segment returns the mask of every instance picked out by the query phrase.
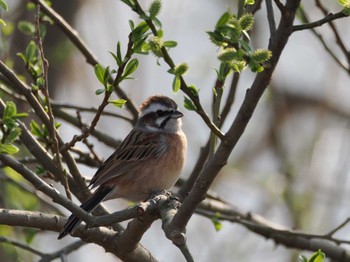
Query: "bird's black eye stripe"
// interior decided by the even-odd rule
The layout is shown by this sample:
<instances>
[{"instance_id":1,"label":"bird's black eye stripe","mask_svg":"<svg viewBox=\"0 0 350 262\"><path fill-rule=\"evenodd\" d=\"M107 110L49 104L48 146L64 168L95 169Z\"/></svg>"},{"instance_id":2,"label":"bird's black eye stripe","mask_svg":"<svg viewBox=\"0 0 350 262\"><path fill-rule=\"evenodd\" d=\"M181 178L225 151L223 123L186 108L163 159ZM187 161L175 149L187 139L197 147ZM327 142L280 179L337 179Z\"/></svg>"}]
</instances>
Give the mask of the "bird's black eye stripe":
<instances>
[{"instance_id":1,"label":"bird's black eye stripe","mask_svg":"<svg viewBox=\"0 0 350 262\"><path fill-rule=\"evenodd\" d=\"M156 112L157 116L162 117L169 115L170 115L174 112L171 110L166 111L162 110L157 110Z\"/></svg>"}]
</instances>

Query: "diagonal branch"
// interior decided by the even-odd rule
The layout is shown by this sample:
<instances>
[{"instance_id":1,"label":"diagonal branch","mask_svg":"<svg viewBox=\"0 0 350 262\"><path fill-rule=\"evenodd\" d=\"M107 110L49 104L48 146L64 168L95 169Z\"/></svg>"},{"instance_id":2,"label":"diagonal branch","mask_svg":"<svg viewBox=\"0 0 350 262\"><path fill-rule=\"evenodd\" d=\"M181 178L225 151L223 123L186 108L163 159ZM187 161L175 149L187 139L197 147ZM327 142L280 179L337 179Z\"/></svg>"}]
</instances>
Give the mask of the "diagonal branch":
<instances>
[{"instance_id":1,"label":"diagonal branch","mask_svg":"<svg viewBox=\"0 0 350 262\"><path fill-rule=\"evenodd\" d=\"M261 97L270 81L270 79L285 46L291 34L296 11L299 5L300 1L288 0L285 7L288 11L285 16L282 16L279 26L274 37L274 41L271 41L268 49L272 51L273 56L267 68L256 76L251 88L247 92L245 98L237 115L231 126L226 134L226 139L220 145L213 157L209 159L206 165L196 181L195 185L190 192L172 221L173 231L184 232L185 228L195 209L198 205L205 197L210 186L220 171L226 164L231 153L244 131Z\"/></svg>"},{"instance_id":2,"label":"diagonal branch","mask_svg":"<svg viewBox=\"0 0 350 262\"><path fill-rule=\"evenodd\" d=\"M200 102L198 95L194 94L188 86L182 76L180 76L181 85L181 89L192 101L196 107L196 112L200 115L203 120L215 135L219 137L221 140L225 140L225 134L211 121L209 116L208 115L204 110ZM163 46L161 50L163 57L164 61L167 63L171 70L175 68L175 64L165 47ZM141 17L145 17L146 15L137 0L134 1L135 7L134 11L140 15ZM152 21L153 20L147 19L146 22L150 28L153 34L156 36L158 35L158 31Z\"/></svg>"},{"instance_id":3,"label":"diagonal branch","mask_svg":"<svg viewBox=\"0 0 350 262\"><path fill-rule=\"evenodd\" d=\"M319 27L330 22L340 18L349 17L343 12L341 11L334 14L332 13L329 14L323 18L317 21L304 24L301 25L297 25L293 26L293 32L305 30L314 28Z\"/></svg>"},{"instance_id":4,"label":"diagonal branch","mask_svg":"<svg viewBox=\"0 0 350 262\"><path fill-rule=\"evenodd\" d=\"M55 22L55 23L63 32L68 38L78 49L83 55L86 59L87 63L93 66L97 64L101 64L95 55L86 44L79 35L77 31L72 27L56 12L44 2L41 0L30 0L34 3L40 5L42 11ZM138 110L132 101L118 85L115 89L116 94L121 98L127 100L126 107L131 113L136 120L138 116Z\"/></svg>"}]
</instances>

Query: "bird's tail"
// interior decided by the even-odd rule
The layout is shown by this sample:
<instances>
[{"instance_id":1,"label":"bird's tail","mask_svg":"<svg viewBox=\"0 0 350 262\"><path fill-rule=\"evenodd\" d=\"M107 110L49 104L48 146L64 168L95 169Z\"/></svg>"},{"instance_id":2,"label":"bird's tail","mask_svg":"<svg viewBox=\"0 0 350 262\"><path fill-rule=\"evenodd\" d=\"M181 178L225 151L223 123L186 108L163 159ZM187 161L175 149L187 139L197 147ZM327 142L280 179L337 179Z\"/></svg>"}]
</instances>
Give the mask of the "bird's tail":
<instances>
[{"instance_id":1,"label":"bird's tail","mask_svg":"<svg viewBox=\"0 0 350 262\"><path fill-rule=\"evenodd\" d=\"M87 212L91 212L99 205L112 190L114 188L110 187L99 187L89 199L80 206L83 209ZM79 226L82 221L73 214L68 218L68 219L66 223L60 233L58 237L58 239L60 239L64 237L68 234L74 232L75 229Z\"/></svg>"}]
</instances>

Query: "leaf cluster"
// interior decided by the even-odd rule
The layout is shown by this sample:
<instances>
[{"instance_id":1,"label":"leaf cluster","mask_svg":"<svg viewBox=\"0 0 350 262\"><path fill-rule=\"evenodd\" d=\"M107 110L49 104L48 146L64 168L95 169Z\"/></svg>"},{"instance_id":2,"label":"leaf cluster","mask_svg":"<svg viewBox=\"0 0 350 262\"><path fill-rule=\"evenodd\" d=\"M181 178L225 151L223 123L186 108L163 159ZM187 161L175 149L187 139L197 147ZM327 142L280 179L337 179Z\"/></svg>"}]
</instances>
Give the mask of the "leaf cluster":
<instances>
[{"instance_id":1,"label":"leaf cluster","mask_svg":"<svg viewBox=\"0 0 350 262\"><path fill-rule=\"evenodd\" d=\"M350 16L350 0L338 0L338 2L343 8L343 13L349 16Z\"/></svg>"},{"instance_id":2,"label":"leaf cluster","mask_svg":"<svg viewBox=\"0 0 350 262\"><path fill-rule=\"evenodd\" d=\"M221 66L217 72L219 79L225 79L228 74L232 71L240 73L248 66L253 72L262 72L264 69L263 63L267 62L271 57L272 53L268 50L257 49L259 50L253 50L249 43L250 38L248 33L252 28L254 24L254 18L252 14L246 13L239 18L234 14L227 11L220 18L216 24L215 29L212 31L207 32L211 41L221 49L218 58L221 62Z\"/></svg>"},{"instance_id":3,"label":"leaf cluster","mask_svg":"<svg viewBox=\"0 0 350 262\"><path fill-rule=\"evenodd\" d=\"M17 113L17 108L15 103L9 100L6 105L0 124L0 153L7 154L14 154L19 151L18 147L13 144L18 140L21 133L21 130L16 121L23 118L29 115L26 113Z\"/></svg>"},{"instance_id":4,"label":"leaf cluster","mask_svg":"<svg viewBox=\"0 0 350 262\"><path fill-rule=\"evenodd\" d=\"M31 85L33 89L34 90L38 90L44 87L45 83L43 72L42 60L40 56L38 45L33 41L32 42L31 40L27 46L25 53L19 52L17 54L23 61L29 74L30 74L34 82Z\"/></svg>"},{"instance_id":5,"label":"leaf cluster","mask_svg":"<svg viewBox=\"0 0 350 262\"><path fill-rule=\"evenodd\" d=\"M316 251L318 252L313 253L309 259L302 255L299 257L299 261L302 262L322 262L324 261L326 257L324 253L320 250Z\"/></svg>"}]
</instances>

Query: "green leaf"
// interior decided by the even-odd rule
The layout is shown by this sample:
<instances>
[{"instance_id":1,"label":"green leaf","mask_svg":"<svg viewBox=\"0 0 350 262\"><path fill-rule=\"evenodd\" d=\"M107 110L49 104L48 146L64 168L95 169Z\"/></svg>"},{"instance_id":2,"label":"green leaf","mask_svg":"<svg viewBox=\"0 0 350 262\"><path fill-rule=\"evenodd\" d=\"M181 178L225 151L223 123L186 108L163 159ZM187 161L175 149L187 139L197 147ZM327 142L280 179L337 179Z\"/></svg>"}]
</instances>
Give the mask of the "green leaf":
<instances>
[{"instance_id":1,"label":"green leaf","mask_svg":"<svg viewBox=\"0 0 350 262\"><path fill-rule=\"evenodd\" d=\"M18 52L16 55L20 57L24 62L26 65L28 62L26 56L22 53Z\"/></svg>"},{"instance_id":2,"label":"green leaf","mask_svg":"<svg viewBox=\"0 0 350 262\"><path fill-rule=\"evenodd\" d=\"M3 35L3 36L7 37L13 34L14 31L16 27L14 23L10 21L6 21L8 22L6 24L4 20L5 25L2 29L1 27L1 31Z\"/></svg>"},{"instance_id":3,"label":"green leaf","mask_svg":"<svg viewBox=\"0 0 350 262\"><path fill-rule=\"evenodd\" d=\"M175 41L165 41L163 44L163 46L169 48L173 48L177 46L177 42Z\"/></svg>"},{"instance_id":4,"label":"green leaf","mask_svg":"<svg viewBox=\"0 0 350 262\"><path fill-rule=\"evenodd\" d=\"M128 21L130 29L133 30L134 30L135 26L133 21L131 20Z\"/></svg>"},{"instance_id":5,"label":"green leaf","mask_svg":"<svg viewBox=\"0 0 350 262\"><path fill-rule=\"evenodd\" d=\"M245 0L245 5L253 5L255 2L255 0Z\"/></svg>"},{"instance_id":6,"label":"green leaf","mask_svg":"<svg viewBox=\"0 0 350 262\"><path fill-rule=\"evenodd\" d=\"M199 89L197 89L195 85L191 84L192 85L188 85L189 90L190 90L193 95L198 96Z\"/></svg>"},{"instance_id":7,"label":"green leaf","mask_svg":"<svg viewBox=\"0 0 350 262\"><path fill-rule=\"evenodd\" d=\"M25 55L28 63L34 63L36 58L38 48L37 47L37 46L34 41L30 41L30 42L27 47L26 50L26 51Z\"/></svg>"},{"instance_id":8,"label":"green leaf","mask_svg":"<svg viewBox=\"0 0 350 262\"><path fill-rule=\"evenodd\" d=\"M30 124L31 132L34 136L44 138L45 136L44 132L37 122L36 123L33 119Z\"/></svg>"},{"instance_id":9,"label":"green leaf","mask_svg":"<svg viewBox=\"0 0 350 262\"><path fill-rule=\"evenodd\" d=\"M100 83L104 84L104 78L105 70L100 64L96 64L94 67L94 71L97 78L100 82Z\"/></svg>"},{"instance_id":10,"label":"green leaf","mask_svg":"<svg viewBox=\"0 0 350 262\"><path fill-rule=\"evenodd\" d=\"M20 21L18 24L18 29L23 33L27 35L33 35L35 32L35 28L34 24L31 23L27 21Z\"/></svg>"},{"instance_id":11,"label":"green leaf","mask_svg":"<svg viewBox=\"0 0 350 262\"><path fill-rule=\"evenodd\" d=\"M113 85L109 84L106 84L105 89L105 91L110 92L112 92L113 89Z\"/></svg>"},{"instance_id":12,"label":"green leaf","mask_svg":"<svg viewBox=\"0 0 350 262\"><path fill-rule=\"evenodd\" d=\"M137 25L137 27L133 30L131 34L132 34L132 40L135 42L139 41L142 37L143 38L145 33L150 29L147 23L144 21Z\"/></svg>"},{"instance_id":13,"label":"green leaf","mask_svg":"<svg viewBox=\"0 0 350 262\"><path fill-rule=\"evenodd\" d=\"M150 51L150 47L148 43L144 42L142 45L141 52L144 53L148 53Z\"/></svg>"},{"instance_id":14,"label":"green leaf","mask_svg":"<svg viewBox=\"0 0 350 262\"><path fill-rule=\"evenodd\" d=\"M18 113L17 112L17 111L15 103L11 101L8 101L6 104L6 105L3 115L3 119L10 118L11 118Z\"/></svg>"},{"instance_id":15,"label":"green leaf","mask_svg":"<svg viewBox=\"0 0 350 262\"><path fill-rule=\"evenodd\" d=\"M30 3L27 4L26 7L28 11L34 11L36 8L36 4L30 2Z\"/></svg>"},{"instance_id":16,"label":"green leaf","mask_svg":"<svg viewBox=\"0 0 350 262\"><path fill-rule=\"evenodd\" d=\"M309 262L323 262L326 257L324 253L320 250L319 250L313 254L308 261Z\"/></svg>"},{"instance_id":17,"label":"green leaf","mask_svg":"<svg viewBox=\"0 0 350 262\"><path fill-rule=\"evenodd\" d=\"M0 6L3 10L8 11L8 5L7 4L4 0L0 0Z\"/></svg>"},{"instance_id":18,"label":"green leaf","mask_svg":"<svg viewBox=\"0 0 350 262\"><path fill-rule=\"evenodd\" d=\"M147 37L146 35L145 37L141 39L137 42L134 44L133 49L132 49L134 53L138 53L142 54L142 47L145 42L145 41Z\"/></svg>"},{"instance_id":19,"label":"green leaf","mask_svg":"<svg viewBox=\"0 0 350 262\"><path fill-rule=\"evenodd\" d=\"M6 22L2 19L0 19L0 24L5 27L6 27Z\"/></svg>"},{"instance_id":20,"label":"green leaf","mask_svg":"<svg viewBox=\"0 0 350 262\"><path fill-rule=\"evenodd\" d=\"M3 154L8 154L10 155L15 154L19 151L18 147L17 147L12 144L4 144L0 143L0 153Z\"/></svg>"},{"instance_id":21,"label":"green leaf","mask_svg":"<svg viewBox=\"0 0 350 262\"><path fill-rule=\"evenodd\" d=\"M125 104L127 101L128 100L121 99L118 99L114 100L108 101L108 103L112 104L117 107L122 108Z\"/></svg>"},{"instance_id":22,"label":"green leaf","mask_svg":"<svg viewBox=\"0 0 350 262\"><path fill-rule=\"evenodd\" d=\"M27 244L32 244L35 238L35 237L39 232L40 231L30 228L26 228L25 233L25 240Z\"/></svg>"},{"instance_id":23,"label":"green leaf","mask_svg":"<svg viewBox=\"0 0 350 262\"><path fill-rule=\"evenodd\" d=\"M127 64L125 69L124 71L123 78L126 78L127 77L136 71L139 63L137 59L135 58L131 60L130 60L128 64Z\"/></svg>"},{"instance_id":24,"label":"green leaf","mask_svg":"<svg viewBox=\"0 0 350 262\"><path fill-rule=\"evenodd\" d=\"M162 29L158 29L160 30L157 30L157 32L156 36L160 38L162 38L164 34L163 30Z\"/></svg>"},{"instance_id":25,"label":"green leaf","mask_svg":"<svg viewBox=\"0 0 350 262\"><path fill-rule=\"evenodd\" d=\"M118 56L113 53L114 52L109 51L109 52L113 57L116 62L117 65L120 66L122 61L118 59L120 58L116 57Z\"/></svg>"},{"instance_id":26,"label":"green leaf","mask_svg":"<svg viewBox=\"0 0 350 262\"><path fill-rule=\"evenodd\" d=\"M350 0L338 0L338 2L341 6L345 8L350 7Z\"/></svg>"},{"instance_id":27,"label":"green leaf","mask_svg":"<svg viewBox=\"0 0 350 262\"><path fill-rule=\"evenodd\" d=\"M223 226L222 225L221 221L220 220L220 215L221 217L220 213L217 212L215 215L215 217L212 217L211 220L214 226L214 227L217 232L221 230Z\"/></svg>"},{"instance_id":28,"label":"green leaf","mask_svg":"<svg viewBox=\"0 0 350 262\"><path fill-rule=\"evenodd\" d=\"M110 78L109 67L109 65L105 70L103 77L103 82L104 86L106 86Z\"/></svg>"},{"instance_id":29,"label":"green leaf","mask_svg":"<svg viewBox=\"0 0 350 262\"><path fill-rule=\"evenodd\" d=\"M121 50L121 46L120 41L118 41L117 46L117 54L116 52L117 57L120 62L120 65L122 63L123 59L122 60Z\"/></svg>"},{"instance_id":30,"label":"green leaf","mask_svg":"<svg viewBox=\"0 0 350 262\"><path fill-rule=\"evenodd\" d=\"M61 127L62 123L58 122L55 122L55 128L58 129Z\"/></svg>"},{"instance_id":31,"label":"green leaf","mask_svg":"<svg viewBox=\"0 0 350 262\"><path fill-rule=\"evenodd\" d=\"M305 256L301 255L299 257L299 262L307 262L307 258Z\"/></svg>"},{"instance_id":32,"label":"green leaf","mask_svg":"<svg viewBox=\"0 0 350 262\"><path fill-rule=\"evenodd\" d=\"M240 43L244 50L248 52L252 52L253 50L249 44L249 43L241 39L238 41Z\"/></svg>"},{"instance_id":33,"label":"green leaf","mask_svg":"<svg viewBox=\"0 0 350 262\"><path fill-rule=\"evenodd\" d=\"M103 89L97 89L95 92L96 95L99 95L105 92L107 90Z\"/></svg>"},{"instance_id":34,"label":"green leaf","mask_svg":"<svg viewBox=\"0 0 350 262\"><path fill-rule=\"evenodd\" d=\"M177 75L175 75L172 86L173 88L173 92L176 93L180 90L181 86L181 80L179 76Z\"/></svg>"},{"instance_id":35,"label":"green leaf","mask_svg":"<svg viewBox=\"0 0 350 262\"><path fill-rule=\"evenodd\" d=\"M212 222L213 224L215 229L217 232L221 230L223 226L222 225L222 224L218 219L214 218L213 217Z\"/></svg>"},{"instance_id":36,"label":"green leaf","mask_svg":"<svg viewBox=\"0 0 350 262\"><path fill-rule=\"evenodd\" d=\"M7 144L11 144L13 142L17 139L18 139L21 133L21 128L17 127L15 127L11 129L9 133L6 137L5 141Z\"/></svg>"},{"instance_id":37,"label":"green leaf","mask_svg":"<svg viewBox=\"0 0 350 262\"><path fill-rule=\"evenodd\" d=\"M195 105L193 104L192 100L188 99L190 98L184 97L184 107L188 110L193 111L197 111L197 109Z\"/></svg>"},{"instance_id":38,"label":"green leaf","mask_svg":"<svg viewBox=\"0 0 350 262\"><path fill-rule=\"evenodd\" d=\"M36 79L36 84L39 88L43 88L45 85L45 81L43 77L40 77Z\"/></svg>"},{"instance_id":39,"label":"green leaf","mask_svg":"<svg viewBox=\"0 0 350 262\"><path fill-rule=\"evenodd\" d=\"M222 46L226 45L225 40L225 39L221 33L216 31L213 32L209 31L206 33L208 34L210 39L214 44L218 46Z\"/></svg>"},{"instance_id":40,"label":"green leaf","mask_svg":"<svg viewBox=\"0 0 350 262\"><path fill-rule=\"evenodd\" d=\"M160 20L156 17L152 18L152 20L153 22L157 28L162 28L162 24Z\"/></svg>"},{"instance_id":41,"label":"green leaf","mask_svg":"<svg viewBox=\"0 0 350 262\"><path fill-rule=\"evenodd\" d=\"M229 12L225 12L219 19L217 23L215 28L218 28L226 24L229 20L231 16Z\"/></svg>"}]
</instances>

